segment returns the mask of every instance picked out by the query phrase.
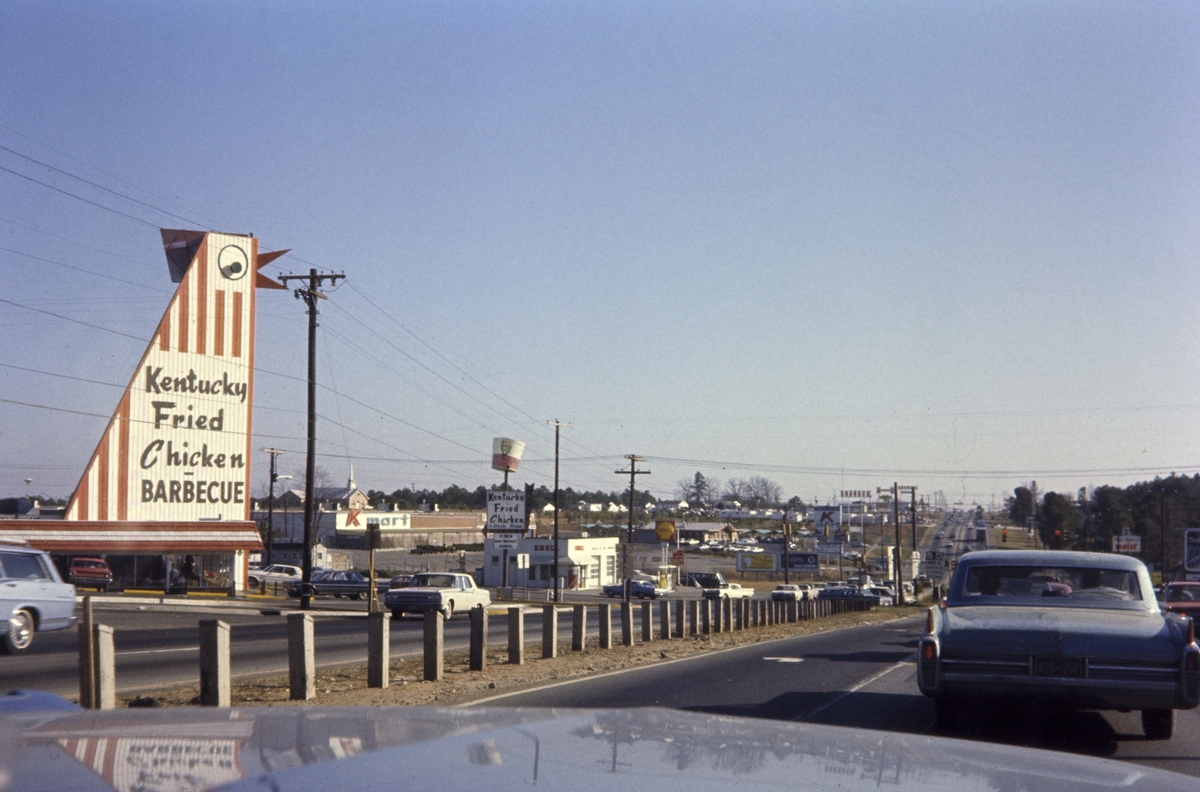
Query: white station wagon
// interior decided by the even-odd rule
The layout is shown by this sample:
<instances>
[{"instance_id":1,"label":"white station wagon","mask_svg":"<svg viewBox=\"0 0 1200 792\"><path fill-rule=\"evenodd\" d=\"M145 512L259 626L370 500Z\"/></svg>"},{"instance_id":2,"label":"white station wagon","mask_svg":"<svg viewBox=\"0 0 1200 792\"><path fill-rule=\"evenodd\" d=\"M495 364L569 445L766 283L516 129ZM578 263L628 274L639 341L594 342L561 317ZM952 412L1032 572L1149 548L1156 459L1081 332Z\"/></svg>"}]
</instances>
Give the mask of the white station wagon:
<instances>
[{"instance_id":1,"label":"white station wagon","mask_svg":"<svg viewBox=\"0 0 1200 792\"><path fill-rule=\"evenodd\" d=\"M33 642L34 632L69 628L75 624L75 586L62 581L48 555L23 543L19 545L4 543L0 545L0 650L7 654L18 654L26 651Z\"/></svg>"}]
</instances>

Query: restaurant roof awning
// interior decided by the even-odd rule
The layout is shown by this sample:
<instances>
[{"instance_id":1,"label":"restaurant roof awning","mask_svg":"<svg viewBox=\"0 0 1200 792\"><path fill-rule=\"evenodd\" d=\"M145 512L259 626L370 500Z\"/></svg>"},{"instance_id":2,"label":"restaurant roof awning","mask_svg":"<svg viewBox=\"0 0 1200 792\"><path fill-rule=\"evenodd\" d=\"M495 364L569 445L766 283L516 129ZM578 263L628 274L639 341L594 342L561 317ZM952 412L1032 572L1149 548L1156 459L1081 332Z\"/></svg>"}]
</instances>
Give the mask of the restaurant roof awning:
<instances>
[{"instance_id":1,"label":"restaurant roof awning","mask_svg":"<svg viewBox=\"0 0 1200 792\"><path fill-rule=\"evenodd\" d=\"M0 520L0 540L25 541L34 547L49 552L130 553L204 552L208 553L263 550L263 545L257 526L253 521L144 522L40 520Z\"/></svg>"}]
</instances>

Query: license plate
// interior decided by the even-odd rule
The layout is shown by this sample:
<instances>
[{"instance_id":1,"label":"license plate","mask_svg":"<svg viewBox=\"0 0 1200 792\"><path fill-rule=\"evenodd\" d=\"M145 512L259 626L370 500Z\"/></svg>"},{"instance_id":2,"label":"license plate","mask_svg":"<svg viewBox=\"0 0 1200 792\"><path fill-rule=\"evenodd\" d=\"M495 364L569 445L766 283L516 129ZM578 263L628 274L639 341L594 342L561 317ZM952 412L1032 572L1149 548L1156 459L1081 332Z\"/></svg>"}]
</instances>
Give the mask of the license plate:
<instances>
[{"instance_id":1,"label":"license plate","mask_svg":"<svg viewBox=\"0 0 1200 792\"><path fill-rule=\"evenodd\" d=\"M1083 662L1081 658L1041 657L1035 658L1034 671L1036 676L1068 678L1083 678Z\"/></svg>"}]
</instances>

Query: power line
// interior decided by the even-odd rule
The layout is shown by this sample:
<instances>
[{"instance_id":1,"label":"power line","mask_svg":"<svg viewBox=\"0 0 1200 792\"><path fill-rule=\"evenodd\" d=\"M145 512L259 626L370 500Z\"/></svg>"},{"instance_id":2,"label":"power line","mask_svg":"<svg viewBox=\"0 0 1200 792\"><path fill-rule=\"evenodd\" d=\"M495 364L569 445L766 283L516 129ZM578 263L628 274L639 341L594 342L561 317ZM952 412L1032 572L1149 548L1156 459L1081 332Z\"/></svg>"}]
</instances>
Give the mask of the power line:
<instances>
[{"instance_id":1,"label":"power line","mask_svg":"<svg viewBox=\"0 0 1200 792\"><path fill-rule=\"evenodd\" d=\"M65 268L97 277L156 291L160 293L168 293L165 289L131 281L67 264L5 247L0 247L0 251L6 252L25 257L38 261Z\"/></svg>"},{"instance_id":2,"label":"power line","mask_svg":"<svg viewBox=\"0 0 1200 792\"><path fill-rule=\"evenodd\" d=\"M75 319L48 311L21 304L7 299L0 298L0 303L8 304L16 307L50 316L77 324L135 340L149 344L150 340L112 329Z\"/></svg>"},{"instance_id":3,"label":"power line","mask_svg":"<svg viewBox=\"0 0 1200 792\"><path fill-rule=\"evenodd\" d=\"M36 159L13 149L0 145L0 149L61 174L116 196L169 216L183 221L190 224L196 224L194 221L119 192Z\"/></svg>"},{"instance_id":4,"label":"power line","mask_svg":"<svg viewBox=\"0 0 1200 792\"><path fill-rule=\"evenodd\" d=\"M125 185L141 191L159 200L183 210L194 211L175 202L168 198L158 195L114 174L110 173L66 152L64 152L15 129L6 125L0 124L0 128L79 164ZM210 218L206 218L214 227L220 224ZM204 215L197 213L203 219Z\"/></svg>"},{"instance_id":5,"label":"power line","mask_svg":"<svg viewBox=\"0 0 1200 792\"><path fill-rule=\"evenodd\" d=\"M0 165L0 170L10 174L68 196L101 209L108 211L152 228L159 229L158 225L91 200L17 172Z\"/></svg>"}]
</instances>

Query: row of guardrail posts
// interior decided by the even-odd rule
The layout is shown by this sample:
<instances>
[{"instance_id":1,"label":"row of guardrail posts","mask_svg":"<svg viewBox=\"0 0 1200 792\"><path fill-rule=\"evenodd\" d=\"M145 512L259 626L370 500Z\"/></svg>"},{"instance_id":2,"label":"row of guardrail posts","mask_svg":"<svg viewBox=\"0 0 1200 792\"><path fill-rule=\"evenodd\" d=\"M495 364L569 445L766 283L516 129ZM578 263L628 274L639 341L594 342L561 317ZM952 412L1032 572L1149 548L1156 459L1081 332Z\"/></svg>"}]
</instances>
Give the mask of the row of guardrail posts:
<instances>
[{"instance_id":1,"label":"row of guardrail posts","mask_svg":"<svg viewBox=\"0 0 1200 792\"><path fill-rule=\"evenodd\" d=\"M813 619L866 608L865 604L828 600L787 601L781 600L675 600L659 602L658 629L654 631L652 603L641 603L641 641L646 642L710 634ZM83 619L79 626L80 704L86 709L110 709L115 707L115 672L112 627L94 623L90 596L83 599ZM220 620L199 621L200 674L200 703L205 706L229 707L231 698L230 650L230 625ZM314 700L316 680L313 619L311 613L298 612L287 615L289 675L289 697L293 700ZM388 688L390 658L390 612L368 613L368 651L367 682L369 688ZM423 679L438 682L444 677L444 615L432 609L424 614ZM482 605L470 610L469 670L485 671L488 636L488 612ZM519 606L508 607L508 664L522 665L525 658L524 609ZM558 610L552 603L542 607L542 658L555 658L558 648ZM571 651L584 651L587 645L587 605L572 605ZM610 604L597 605L599 648L608 650L614 645ZM633 646L632 603L620 603L621 641L623 646Z\"/></svg>"}]
</instances>

